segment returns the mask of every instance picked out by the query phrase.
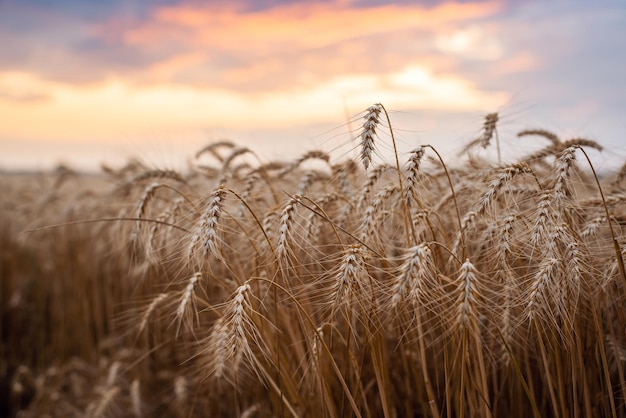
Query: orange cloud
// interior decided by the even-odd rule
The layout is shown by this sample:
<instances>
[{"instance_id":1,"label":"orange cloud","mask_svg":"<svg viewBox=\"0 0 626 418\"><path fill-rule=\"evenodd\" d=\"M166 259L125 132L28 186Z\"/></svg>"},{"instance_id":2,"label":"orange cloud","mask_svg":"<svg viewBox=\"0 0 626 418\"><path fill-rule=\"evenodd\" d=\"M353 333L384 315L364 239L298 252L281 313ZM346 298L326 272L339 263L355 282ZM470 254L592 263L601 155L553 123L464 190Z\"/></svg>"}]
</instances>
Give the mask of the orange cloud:
<instances>
[{"instance_id":1,"label":"orange cloud","mask_svg":"<svg viewBox=\"0 0 626 418\"><path fill-rule=\"evenodd\" d=\"M461 23L493 14L501 7L499 3L446 3L430 8L411 5L388 5L354 9L349 2L334 3L298 3L260 11L244 12L232 6L183 6L158 8L151 20L130 29L122 29L122 38L139 51L159 51L158 58L150 64L88 85L76 85L47 81L27 72L0 73L0 91L10 91L0 96L0 113L5 118L0 127L0 136L18 138L61 138L67 140L118 138L164 130L169 132L198 129L275 129L321 122L343 123L345 101L354 112L381 101L390 109L469 110L487 111L498 107L508 99L505 92L483 92L475 85L454 72L456 56L479 50L486 36L481 30L452 31ZM416 39L413 29L432 34L451 34L450 38L441 38L439 47L455 50L449 55L438 53L431 39ZM16 101L15 97L31 97L34 92L48 99L37 101Z\"/></svg>"},{"instance_id":2,"label":"orange cloud","mask_svg":"<svg viewBox=\"0 0 626 418\"><path fill-rule=\"evenodd\" d=\"M495 32L494 28L483 24L484 25L471 25L465 28L457 29L436 36L435 43L436 47L444 53L477 60L493 61L501 58L504 53L504 49L499 40Z\"/></svg>"},{"instance_id":3,"label":"orange cloud","mask_svg":"<svg viewBox=\"0 0 626 418\"><path fill-rule=\"evenodd\" d=\"M186 69L191 68L200 64L205 60L205 53L199 51L195 52L177 54L164 60L150 66L147 70L147 72L153 80L167 80L173 77L178 73Z\"/></svg>"},{"instance_id":4,"label":"orange cloud","mask_svg":"<svg viewBox=\"0 0 626 418\"><path fill-rule=\"evenodd\" d=\"M317 3L303 2L255 11L242 11L234 3L161 7L155 10L149 20L130 27L116 29L128 47L144 52L145 56L158 57L145 69L131 74L137 83L178 82L204 87L216 85L233 90L255 92L291 87L310 86L336 76L358 72L386 74L407 66L407 60L419 60L433 71L453 69L452 60L477 56L492 59L499 46L490 33L476 27L454 32L457 27L475 19L495 14L503 6L496 2L458 3L450 2L431 7L415 5L388 5L354 8L348 2L339 0L334 3Z\"/></svg>"},{"instance_id":5,"label":"orange cloud","mask_svg":"<svg viewBox=\"0 0 626 418\"><path fill-rule=\"evenodd\" d=\"M538 60L532 52L526 50L524 51L520 51L511 57L501 62L498 62L493 68L491 72L497 75L502 75L523 72L539 69L540 65Z\"/></svg>"},{"instance_id":6,"label":"orange cloud","mask_svg":"<svg viewBox=\"0 0 626 418\"><path fill-rule=\"evenodd\" d=\"M39 103L44 102L50 99L48 93L39 80L23 73L15 72L0 74L0 101L11 102L15 105L21 105Z\"/></svg>"},{"instance_id":7,"label":"orange cloud","mask_svg":"<svg viewBox=\"0 0 626 418\"><path fill-rule=\"evenodd\" d=\"M152 45L156 42L175 40L189 46L236 49L271 48L281 47L317 48L354 38L410 29L431 30L456 22L488 16L498 11L501 6L498 2L462 3L446 3L430 8L412 5L385 5L366 8L352 8L346 3L315 3L303 2L252 12L242 12L234 6L176 6L157 9L152 20L125 32L124 39L132 45Z\"/></svg>"},{"instance_id":8,"label":"orange cloud","mask_svg":"<svg viewBox=\"0 0 626 418\"><path fill-rule=\"evenodd\" d=\"M25 73L0 73L0 86L11 80L19 80L48 93L52 99L41 103L16 103L0 98L0 112L5 118L0 127L0 136L17 138L48 137L76 140L87 138L124 138L130 135L143 135L162 129L167 131L202 129L210 127L248 129L277 128L321 122L340 122L343 115L343 99L347 100L352 109L363 109L375 102L382 102L390 109L490 110L500 105L508 98L504 92L490 93L480 92L470 83L454 75L437 75L415 63L393 73L382 75L368 73L343 75L319 82L307 88L287 89L255 94L248 94L216 88L199 89L178 84L162 84L150 86L139 86L115 79L89 86L74 86L44 81Z\"/></svg>"}]
</instances>

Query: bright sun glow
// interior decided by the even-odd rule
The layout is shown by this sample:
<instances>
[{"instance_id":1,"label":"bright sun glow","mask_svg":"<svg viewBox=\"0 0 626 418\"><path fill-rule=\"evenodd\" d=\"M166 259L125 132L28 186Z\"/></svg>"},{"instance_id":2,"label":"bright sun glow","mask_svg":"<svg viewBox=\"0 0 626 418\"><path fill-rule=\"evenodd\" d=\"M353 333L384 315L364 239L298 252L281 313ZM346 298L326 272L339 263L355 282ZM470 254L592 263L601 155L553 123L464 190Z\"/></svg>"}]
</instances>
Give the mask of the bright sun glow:
<instances>
[{"instance_id":1,"label":"bright sun glow","mask_svg":"<svg viewBox=\"0 0 626 418\"><path fill-rule=\"evenodd\" d=\"M394 36L414 38L413 32L443 33L458 23L491 15L502 7L497 2L443 3L431 7L392 4L356 8L349 2L340 1L328 3L293 3L252 11L243 11L232 4L185 4L154 8L145 19L126 25L115 20L105 21L92 30L105 43L129 48L152 57L140 71L111 73L88 83L57 81L28 70L0 72L0 111L4 120L0 127L0 136L14 138L52 138L56 140L119 139L160 130L284 128L315 123L342 123L345 103L356 112L376 102L383 102L391 109L467 110L486 111L503 104L508 94L498 91L484 92L457 71L446 70L440 58L422 54L413 58L401 50L412 46L401 41L392 55L386 52ZM453 51L467 51L482 42L474 32L458 32L450 40Z\"/></svg>"},{"instance_id":2,"label":"bright sun glow","mask_svg":"<svg viewBox=\"0 0 626 418\"><path fill-rule=\"evenodd\" d=\"M221 126L226 127L234 125L242 129L275 128L299 124L336 121L342 116L344 99L355 109L363 109L375 102L382 101L390 108L466 110L487 110L498 106L506 100L507 95L503 92L483 93L466 81L453 75L435 75L419 65L412 65L396 73L343 75L305 88L248 94L214 88L196 88L173 84L164 84L149 86L133 86L115 79L100 84L81 87L43 81L32 75L21 73L0 74L0 86L12 86L16 96L31 91L45 91L47 97L35 102L26 101L22 103L0 101L0 112L7 117L0 127L0 134L28 137L49 135L58 138L79 140L86 137L103 137L116 136L122 133L141 134L154 129L186 129Z\"/></svg>"}]
</instances>

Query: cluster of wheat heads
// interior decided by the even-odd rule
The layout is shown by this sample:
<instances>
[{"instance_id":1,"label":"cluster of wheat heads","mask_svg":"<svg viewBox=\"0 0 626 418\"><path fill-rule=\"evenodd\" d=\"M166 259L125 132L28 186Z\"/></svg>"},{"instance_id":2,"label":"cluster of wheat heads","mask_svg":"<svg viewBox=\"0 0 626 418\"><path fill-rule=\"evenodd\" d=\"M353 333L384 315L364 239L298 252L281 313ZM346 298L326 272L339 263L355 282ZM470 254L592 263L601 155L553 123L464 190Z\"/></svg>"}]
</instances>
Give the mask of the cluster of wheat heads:
<instances>
[{"instance_id":1,"label":"cluster of wheat heads","mask_svg":"<svg viewBox=\"0 0 626 418\"><path fill-rule=\"evenodd\" d=\"M39 187L48 192L16 199L25 187L14 187L15 204L3 210L3 249L15 259L6 263L9 280L3 282L3 352L9 353L7 401L24 416L54 415L127 416L237 416L372 417L625 416L626 298L623 171L599 181L585 151L601 146L581 137L565 141L544 130L523 131L518 136L537 135L548 141L546 147L509 164L493 164L473 156L472 146L488 147L496 129L497 115L488 114L482 135L468 147L466 164L449 168L433 146L423 145L389 163L373 163L383 137L396 144L385 107L378 104L366 110L359 136L359 158L335 161L323 151L310 151L290 163L260 163L252 150L222 140L199 150L189 174L147 168L134 161L120 170L105 169L109 180L95 188L78 177L43 179ZM8 344L20 344L21 354L10 348ZM40 327L26 333L25 325Z\"/></svg>"}]
</instances>

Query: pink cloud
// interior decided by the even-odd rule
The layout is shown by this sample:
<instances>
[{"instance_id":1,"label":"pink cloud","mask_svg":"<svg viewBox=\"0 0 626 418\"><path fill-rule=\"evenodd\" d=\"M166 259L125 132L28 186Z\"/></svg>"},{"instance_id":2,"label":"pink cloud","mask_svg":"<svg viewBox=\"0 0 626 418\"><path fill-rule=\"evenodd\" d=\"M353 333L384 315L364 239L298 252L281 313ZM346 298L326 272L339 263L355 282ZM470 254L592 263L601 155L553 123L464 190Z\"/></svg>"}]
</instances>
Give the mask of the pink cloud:
<instances>
[{"instance_id":1,"label":"pink cloud","mask_svg":"<svg viewBox=\"0 0 626 418\"><path fill-rule=\"evenodd\" d=\"M334 2L304 2L255 11L243 11L233 3L186 4L156 8L146 21L121 24L115 21L106 25L116 30L103 30L129 47L155 58L143 69L125 74L139 84L161 82L175 82L205 88L218 85L223 88L249 92L306 87L321 83L332 77L361 72L384 74L396 71L414 60L436 72L453 70L456 57L436 50L432 44L435 35L449 33L466 22L496 14L503 6L496 2L457 3L449 2L430 7L415 5L389 5L355 8L348 2L338 0Z\"/></svg>"},{"instance_id":2,"label":"pink cloud","mask_svg":"<svg viewBox=\"0 0 626 418\"><path fill-rule=\"evenodd\" d=\"M354 38L418 28L422 30L435 30L449 24L488 16L497 12L502 7L497 3L446 3L429 8L411 5L386 5L356 9L342 2L334 3L301 3L279 6L271 9L244 13L231 5L207 6L184 5L159 8L154 12L152 19L126 31L122 37L131 45L149 45L165 41L170 42L175 41L191 47L201 47L224 48L230 50L289 47L308 48L318 48Z\"/></svg>"},{"instance_id":3,"label":"pink cloud","mask_svg":"<svg viewBox=\"0 0 626 418\"><path fill-rule=\"evenodd\" d=\"M517 73L531 71L541 68L541 64L538 58L530 51L524 50L515 53L513 56L495 64L491 71L493 74L498 75L512 74Z\"/></svg>"}]
</instances>

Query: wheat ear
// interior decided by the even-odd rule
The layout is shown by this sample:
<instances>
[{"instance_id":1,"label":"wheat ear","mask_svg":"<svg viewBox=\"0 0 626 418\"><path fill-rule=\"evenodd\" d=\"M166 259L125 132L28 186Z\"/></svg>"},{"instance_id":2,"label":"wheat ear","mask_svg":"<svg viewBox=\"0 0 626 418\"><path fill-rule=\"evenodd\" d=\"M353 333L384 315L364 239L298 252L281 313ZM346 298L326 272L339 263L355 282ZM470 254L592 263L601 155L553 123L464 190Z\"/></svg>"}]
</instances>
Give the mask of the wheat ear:
<instances>
[{"instance_id":1,"label":"wheat ear","mask_svg":"<svg viewBox=\"0 0 626 418\"><path fill-rule=\"evenodd\" d=\"M242 360L247 361L249 366L256 365L253 345L257 347L261 344L261 338L259 332L250 316L252 309L250 301L251 285L247 282L237 288L232 298L227 304L224 314L214 325L212 331L205 344L201 353L207 361L207 374L219 378L227 378L229 374L236 374Z\"/></svg>"},{"instance_id":2,"label":"wheat ear","mask_svg":"<svg viewBox=\"0 0 626 418\"><path fill-rule=\"evenodd\" d=\"M168 293L162 293L155 297L150 303L143 314L140 322L138 328L138 333L141 333L147 326L149 320L153 313L160 304L168 297Z\"/></svg>"},{"instance_id":3,"label":"wheat ear","mask_svg":"<svg viewBox=\"0 0 626 418\"><path fill-rule=\"evenodd\" d=\"M134 225L133 229L130 236L130 241L134 243L137 239L141 225L140 219L144 216L146 207L149 201L153 198L155 194L157 189L162 186L160 183L153 183L145 188L143 193L139 201L138 200L135 216L137 220Z\"/></svg>"},{"instance_id":4,"label":"wheat ear","mask_svg":"<svg viewBox=\"0 0 626 418\"><path fill-rule=\"evenodd\" d=\"M557 171L555 184L553 188L554 200L558 208L562 208L563 204L567 197L569 197L570 193L567 186L567 181L569 176L569 172L575 160L575 153L577 148L572 146L567 148L561 152L560 156L556 159L556 165Z\"/></svg>"},{"instance_id":5,"label":"wheat ear","mask_svg":"<svg viewBox=\"0 0 626 418\"><path fill-rule=\"evenodd\" d=\"M254 322L251 318L252 306L250 302L250 295L252 291L250 284L246 282L237 288L233 297L227 307L223 317L219 319L215 326L215 334L211 335L209 343L213 353L214 361L210 369L216 378L225 377L226 372L236 373L242 360L246 361L251 368L256 364L254 352L252 346L260 348L262 342L260 334Z\"/></svg>"},{"instance_id":6,"label":"wheat ear","mask_svg":"<svg viewBox=\"0 0 626 418\"><path fill-rule=\"evenodd\" d=\"M377 166L370 172L369 172L366 180L362 186L359 192L356 196L356 205L359 209L365 202L369 196L372 189L378 180L382 177L385 172L392 169L392 166L386 164L382 164Z\"/></svg>"},{"instance_id":7,"label":"wheat ear","mask_svg":"<svg viewBox=\"0 0 626 418\"><path fill-rule=\"evenodd\" d=\"M561 141L557 135L547 130L541 129L530 129L521 131L516 135L519 137L532 135L541 136L549 140L554 146L558 146L561 142Z\"/></svg>"},{"instance_id":8,"label":"wheat ear","mask_svg":"<svg viewBox=\"0 0 626 418\"><path fill-rule=\"evenodd\" d=\"M193 318L186 323L191 327L193 324L194 313L197 321L197 312L195 312L195 289L202 277L202 273L197 272L192 276L190 277L182 293L182 296L175 313L175 317L177 324L176 336L178 336L181 326L186 319Z\"/></svg>"},{"instance_id":9,"label":"wheat ear","mask_svg":"<svg viewBox=\"0 0 626 418\"><path fill-rule=\"evenodd\" d=\"M488 147L493 136L496 132L496 138L498 141L497 147L498 155L498 164L501 160L500 153L499 141L497 137L496 125L499 119L498 113L493 112L486 115L484 119L482 132L480 136L472 141L463 148L459 154L460 155L464 154L476 146L480 144L484 148Z\"/></svg>"},{"instance_id":10,"label":"wheat ear","mask_svg":"<svg viewBox=\"0 0 626 418\"><path fill-rule=\"evenodd\" d=\"M436 270L434 265L430 248L425 244L420 244L405 250L402 259L402 263L393 276L390 294L390 308L397 310L407 301L417 309L423 309L428 310L432 307L436 306L441 295L436 294L440 286L436 278Z\"/></svg>"},{"instance_id":11,"label":"wheat ear","mask_svg":"<svg viewBox=\"0 0 626 418\"><path fill-rule=\"evenodd\" d=\"M483 125L483 133L480 138L480 142L483 148L487 148L489 145L494 133L496 129L496 125L499 119L498 113L488 113L485 117Z\"/></svg>"},{"instance_id":12,"label":"wheat ear","mask_svg":"<svg viewBox=\"0 0 626 418\"><path fill-rule=\"evenodd\" d=\"M301 195L295 195L288 200L288 201L281 213L279 223L279 234L277 248L277 254L279 259L283 259L287 254L288 246L288 242L291 236L292 225L294 218L295 210L301 199Z\"/></svg>"},{"instance_id":13,"label":"wheat ear","mask_svg":"<svg viewBox=\"0 0 626 418\"><path fill-rule=\"evenodd\" d=\"M330 299L331 315L342 309L358 311L364 312L364 303L370 298L370 279L366 264L366 253L364 249L360 244L348 246L344 251L339 266L335 272L333 282L329 289L330 291Z\"/></svg>"},{"instance_id":14,"label":"wheat ear","mask_svg":"<svg viewBox=\"0 0 626 418\"><path fill-rule=\"evenodd\" d=\"M525 163L521 163L519 164L515 164L504 168L498 176L498 177L490 182L485 193L482 195L476 212L481 215L489 205L494 201L502 187L511 181L513 177L525 173L529 173L533 170Z\"/></svg>"},{"instance_id":15,"label":"wheat ear","mask_svg":"<svg viewBox=\"0 0 626 418\"><path fill-rule=\"evenodd\" d=\"M484 301L479 290L478 273L473 264L467 259L462 265L456 283L456 296L455 300L456 310L456 315L452 323L457 327L468 330L472 333L478 332L479 316L479 304Z\"/></svg>"},{"instance_id":16,"label":"wheat ear","mask_svg":"<svg viewBox=\"0 0 626 418\"><path fill-rule=\"evenodd\" d=\"M468 390L468 395L477 393L464 388L465 374L474 375L470 380L474 380L474 384L480 385L480 393L478 400L482 406L482 417L492 417L489 402L489 389L487 383L487 374L484 356L483 339L481 335L480 322L481 308L485 306L485 300L483 292L483 287L479 281L479 274L473 263L467 258L461 267L457 278L455 291L456 297L456 316L453 320L452 327L461 339L462 350L461 393ZM468 355L469 351L473 353L471 359Z\"/></svg>"},{"instance_id":17,"label":"wheat ear","mask_svg":"<svg viewBox=\"0 0 626 418\"><path fill-rule=\"evenodd\" d=\"M211 153L218 161L223 162L222 156L217 152L217 148L221 148L223 147L231 149L235 147L234 143L228 140L222 140L211 143L198 151L194 157L199 158L203 154L207 152Z\"/></svg>"},{"instance_id":18,"label":"wheat ear","mask_svg":"<svg viewBox=\"0 0 626 418\"><path fill-rule=\"evenodd\" d=\"M307 152L291 164L284 168L278 175L278 177L284 177L285 175L290 173L300 166L303 163L308 160L316 159L329 163L330 157L326 152L319 150L312 150Z\"/></svg>"},{"instance_id":19,"label":"wheat ear","mask_svg":"<svg viewBox=\"0 0 626 418\"><path fill-rule=\"evenodd\" d=\"M404 193L406 201L410 204L415 195L419 176L419 169L421 161L425 154L425 150L423 146L421 146L411 151L408 161L407 168L406 189Z\"/></svg>"},{"instance_id":20,"label":"wheat ear","mask_svg":"<svg viewBox=\"0 0 626 418\"><path fill-rule=\"evenodd\" d=\"M383 110L383 109L381 104L376 104L369 107L364 117L365 120L362 126L361 137L361 152L360 156L363 165L366 170L369 166L372 158L372 154L374 150L374 142L376 135L376 129L380 122L380 116Z\"/></svg>"},{"instance_id":21,"label":"wheat ear","mask_svg":"<svg viewBox=\"0 0 626 418\"><path fill-rule=\"evenodd\" d=\"M249 148L245 147L239 147L232 149L232 151L226 157L223 162L222 167L222 172L224 173L228 170L230 165L235 158L241 155L248 153L252 153L252 152Z\"/></svg>"},{"instance_id":22,"label":"wheat ear","mask_svg":"<svg viewBox=\"0 0 626 418\"><path fill-rule=\"evenodd\" d=\"M626 177L626 163L622 165L622 166L618 172L615 179L613 183L614 186L618 186Z\"/></svg>"},{"instance_id":23,"label":"wheat ear","mask_svg":"<svg viewBox=\"0 0 626 418\"><path fill-rule=\"evenodd\" d=\"M341 164L332 165L333 182L338 184L338 188L345 198L352 195L352 186L350 180L350 176L357 171L358 165L351 159Z\"/></svg>"},{"instance_id":24,"label":"wheat ear","mask_svg":"<svg viewBox=\"0 0 626 418\"><path fill-rule=\"evenodd\" d=\"M187 182L182 174L174 170L168 170L157 169L146 171L134 177L130 182L133 183L141 181L147 179L157 178L162 179L164 178L174 180L181 183L185 183Z\"/></svg>"},{"instance_id":25,"label":"wheat ear","mask_svg":"<svg viewBox=\"0 0 626 418\"><path fill-rule=\"evenodd\" d=\"M201 242L202 248L202 256L205 258L211 255L220 258L219 249L219 244L218 225L221 214L224 199L226 192L225 186L221 185L218 189L213 192L209 198L207 205L195 229L188 248L188 259L191 259L199 242Z\"/></svg>"}]
</instances>

